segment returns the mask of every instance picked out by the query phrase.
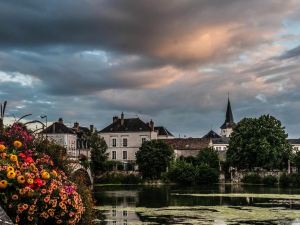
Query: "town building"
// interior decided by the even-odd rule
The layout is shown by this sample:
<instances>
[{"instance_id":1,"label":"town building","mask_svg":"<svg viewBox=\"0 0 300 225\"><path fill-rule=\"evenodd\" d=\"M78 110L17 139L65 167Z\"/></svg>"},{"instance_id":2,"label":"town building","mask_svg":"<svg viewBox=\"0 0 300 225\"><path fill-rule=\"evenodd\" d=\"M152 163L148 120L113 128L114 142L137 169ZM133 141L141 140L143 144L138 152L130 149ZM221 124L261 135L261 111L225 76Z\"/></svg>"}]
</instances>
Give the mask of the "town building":
<instances>
[{"instance_id":1,"label":"town building","mask_svg":"<svg viewBox=\"0 0 300 225\"><path fill-rule=\"evenodd\" d=\"M122 113L120 118L114 115L112 123L103 129L98 132L99 136L103 137L108 147L108 154L109 160L113 160L123 162L124 164L133 163L135 162L135 155L141 146L143 142L147 141L160 139L165 138L170 139L175 137L164 127L155 127L152 120L148 123L146 123L139 118L124 118L124 113Z\"/></svg>"},{"instance_id":2,"label":"town building","mask_svg":"<svg viewBox=\"0 0 300 225\"><path fill-rule=\"evenodd\" d=\"M60 145L66 148L67 152L68 155L72 158L76 158L78 157L77 146L77 135L75 131L65 125L62 118L59 118L59 120L51 125L45 129L40 133L43 137L49 139L47 140L52 141L59 145Z\"/></svg>"},{"instance_id":3,"label":"town building","mask_svg":"<svg viewBox=\"0 0 300 225\"><path fill-rule=\"evenodd\" d=\"M164 142L170 145L174 150L175 156L176 158L185 157L189 157L193 156L194 157L203 149L211 146L211 144L210 139L206 138L175 138L171 139L164 139Z\"/></svg>"}]
</instances>

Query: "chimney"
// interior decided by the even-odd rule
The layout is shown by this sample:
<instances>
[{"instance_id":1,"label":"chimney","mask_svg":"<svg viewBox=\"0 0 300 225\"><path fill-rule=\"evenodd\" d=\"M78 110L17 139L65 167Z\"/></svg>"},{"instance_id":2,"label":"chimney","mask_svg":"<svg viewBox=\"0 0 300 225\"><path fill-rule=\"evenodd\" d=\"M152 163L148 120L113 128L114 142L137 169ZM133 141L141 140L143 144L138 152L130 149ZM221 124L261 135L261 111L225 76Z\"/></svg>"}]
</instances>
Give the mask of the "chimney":
<instances>
[{"instance_id":1,"label":"chimney","mask_svg":"<svg viewBox=\"0 0 300 225\"><path fill-rule=\"evenodd\" d=\"M94 125L90 125L90 131L93 132L94 132Z\"/></svg>"},{"instance_id":2,"label":"chimney","mask_svg":"<svg viewBox=\"0 0 300 225\"><path fill-rule=\"evenodd\" d=\"M63 124L63 119L61 118L59 118L58 122L61 124Z\"/></svg>"},{"instance_id":3,"label":"chimney","mask_svg":"<svg viewBox=\"0 0 300 225\"><path fill-rule=\"evenodd\" d=\"M154 121L153 123L152 118L149 123L149 128L150 126L151 131L154 131Z\"/></svg>"},{"instance_id":4,"label":"chimney","mask_svg":"<svg viewBox=\"0 0 300 225\"><path fill-rule=\"evenodd\" d=\"M75 122L73 127L78 131L79 129L79 123L77 122Z\"/></svg>"},{"instance_id":5,"label":"chimney","mask_svg":"<svg viewBox=\"0 0 300 225\"><path fill-rule=\"evenodd\" d=\"M121 126L124 125L124 113L122 111L121 116Z\"/></svg>"},{"instance_id":6,"label":"chimney","mask_svg":"<svg viewBox=\"0 0 300 225\"><path fill-rule=\"evenodd\" d=\"M113 119L113 123L116 123L118 120L118 116L114 116Z\"/></svg>"}]
</instances>

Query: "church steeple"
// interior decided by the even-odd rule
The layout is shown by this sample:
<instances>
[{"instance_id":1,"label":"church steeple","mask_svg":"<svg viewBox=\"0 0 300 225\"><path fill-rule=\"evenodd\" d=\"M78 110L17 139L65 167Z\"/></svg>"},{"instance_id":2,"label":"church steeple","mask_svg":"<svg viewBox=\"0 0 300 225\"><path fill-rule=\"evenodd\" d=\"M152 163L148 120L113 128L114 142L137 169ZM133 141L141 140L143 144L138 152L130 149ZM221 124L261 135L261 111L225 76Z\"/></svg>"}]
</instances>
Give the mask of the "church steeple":
<instances>
[{"instance_id":1,"label":"church steeple","mask_svg":"<svg viewBox=\"0 0 300 225\"><path fill-rule=\"evenodd\" d=\"M229 137L232 131L233 126L235 125L232 111L229 95L228 94L228 99L226 112L225 121L221 127L220 126L221 130L221 135L227 137Z\"/></svg>"}]
</instances>

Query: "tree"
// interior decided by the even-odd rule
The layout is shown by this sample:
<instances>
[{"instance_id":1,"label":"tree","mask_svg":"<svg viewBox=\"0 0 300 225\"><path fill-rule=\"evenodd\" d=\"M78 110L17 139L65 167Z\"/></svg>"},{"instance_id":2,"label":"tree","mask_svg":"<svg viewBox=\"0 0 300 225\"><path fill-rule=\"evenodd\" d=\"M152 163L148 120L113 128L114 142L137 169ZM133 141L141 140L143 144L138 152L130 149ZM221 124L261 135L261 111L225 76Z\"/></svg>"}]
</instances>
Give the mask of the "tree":
<instances>
[{"instance_id":1,"label":"tree","mask_svg":"<svg viewBox=\"0 0 300 225\"><path fill-rule=\"evenodd\" d=\"M196 157L196 161L198 165L205 166L205 167L218 169L219 167L219 157L217 151L212 148L208 148L210 147L200 150L200 151Z\"/></svg>"},{"instance_id":2,"label":"tree","mask_svg":"<svg viewBox=\"0 0 300 225\"><path fill-rule=\"evenodd\" d=\"M139 170L142 174L144 178L153 179L158 179L161 177L161 173L166 171L167 168L170 164L174 157L174 152L171 146L160 140L151 140L153 141L144 142L137 153L136 154L136 162L139 168Z\"/></svg>"},{"instance_id":3,"label":"tree","mask_svg":"<svg viewBox=\"0 0 300 225\"><path fill-rule=\"evenodd\" d=\"M292 148L291 147L287 140L287 135L279 120L272 116L268 115L263 115L258 118L245 118L242 120L234 127L232 135L229 142L229 147L226 156L226 158L230 166L236 167L239 169L247 169L252 170L257 167L268 169L278 169L287 168L288 161L290 157Z\"/></svg>"},{"instance_id":4,"label":"tree","mask_svg":"<svg viewBox=\"0 0 300 225\"><path fill-rule=\"evenodd\" d=\"M91 168L94 174L96 175L100 172L105 170L105 163L108 157L107 149L107 145L104 139L97 134L97 132L93 132L89 138L89 142L91 150Z\"/></svg>"}]
</instances>

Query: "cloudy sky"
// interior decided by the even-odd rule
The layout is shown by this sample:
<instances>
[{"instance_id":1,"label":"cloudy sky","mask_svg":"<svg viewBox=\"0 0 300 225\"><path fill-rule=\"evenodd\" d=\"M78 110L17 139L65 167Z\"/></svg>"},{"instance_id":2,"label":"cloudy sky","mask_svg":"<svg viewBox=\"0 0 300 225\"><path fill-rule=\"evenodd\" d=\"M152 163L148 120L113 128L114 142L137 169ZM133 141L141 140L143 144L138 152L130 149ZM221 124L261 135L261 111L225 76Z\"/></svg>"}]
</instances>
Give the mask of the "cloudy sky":
<instances>
[{"instance_id":1,"label":"cloudy sky","mask_svg":"<svg viewBox=\"0 0 300 225\"><path fill-rule=\"evenodd\" d=\"M36 119L42 114L47 114L49 122L63 117L66 123L72 124L77 120L83 125L93 124L100 129L112 122L112 117L124 111L126 117L138 116L146 121L153 119L157 125L165 125L173 134L200 137L212 128L217 131L224 120L228 91L230 96L236 122L244 117L253 117L268 113L272 114L282 121L291 137L300 137L300 0L160 0L117 1L113 0L53 0L49 1L33 0L0 0L0 101L8 100L7 116L19 117L27 113L33 113L32 119Z\"/></svg>"}]
</instances>

